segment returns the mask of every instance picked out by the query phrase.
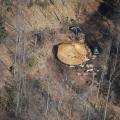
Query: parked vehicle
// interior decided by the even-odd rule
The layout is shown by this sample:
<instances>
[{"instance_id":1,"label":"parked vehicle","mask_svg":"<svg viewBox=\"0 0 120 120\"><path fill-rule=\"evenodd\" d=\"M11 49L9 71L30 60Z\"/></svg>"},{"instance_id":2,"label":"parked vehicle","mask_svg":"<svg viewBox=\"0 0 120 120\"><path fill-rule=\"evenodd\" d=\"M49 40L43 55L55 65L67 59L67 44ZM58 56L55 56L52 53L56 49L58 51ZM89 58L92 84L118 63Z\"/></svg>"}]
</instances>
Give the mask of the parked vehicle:
<instances>
[{"instance_id":1,"label":"parked vehicle","mask_svg":"<svg viewBox=\"0 0 120 120\"><path fill-rule=\"evenodd\" d=\"M72 33L73 32L76 36L77 34L82 32L81 28L77 26L71 26L70 25L69 29Z\"/></svg>"}]
</instances>

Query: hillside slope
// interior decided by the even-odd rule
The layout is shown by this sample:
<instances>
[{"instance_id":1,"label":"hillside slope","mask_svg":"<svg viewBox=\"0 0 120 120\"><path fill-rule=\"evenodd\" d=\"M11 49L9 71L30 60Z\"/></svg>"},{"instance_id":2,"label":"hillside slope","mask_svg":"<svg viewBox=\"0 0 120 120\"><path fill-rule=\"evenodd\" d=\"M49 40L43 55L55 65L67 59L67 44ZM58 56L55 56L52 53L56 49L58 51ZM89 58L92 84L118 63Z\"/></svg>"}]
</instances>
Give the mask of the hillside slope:
<instances>
[{"instance_id":1,"label":"hillside slope","mask_svg":"<svg viewBox=\"0 0 120 120\"><path fill-rule=\"evenodd\" d=\"M4 20L3 24L7 33L7 37L0 41L0 116L1 120L73 120L120 120L120 99L119 90L120 92L119 77L119 54L120 50L119 37L120 26L119 17L119 1L114 0L112 4L109 0L68 0L46 0L42 1L30 0L22 0L12 1L0 0L1 16ZM95 45L98 49L100 54L95 58L95 55L84 67L78 66L71 66L63 64L57 59L55 54L56 52L55 46L61 43L67 42L72 43L80 41L82 35L85 35L85 42L91 51L91 53ZM69 30L69 26L76 26L81 28L83 32L77 35ZM90 66L90 70L86 68Z\"/></svg>"}]
</instances>

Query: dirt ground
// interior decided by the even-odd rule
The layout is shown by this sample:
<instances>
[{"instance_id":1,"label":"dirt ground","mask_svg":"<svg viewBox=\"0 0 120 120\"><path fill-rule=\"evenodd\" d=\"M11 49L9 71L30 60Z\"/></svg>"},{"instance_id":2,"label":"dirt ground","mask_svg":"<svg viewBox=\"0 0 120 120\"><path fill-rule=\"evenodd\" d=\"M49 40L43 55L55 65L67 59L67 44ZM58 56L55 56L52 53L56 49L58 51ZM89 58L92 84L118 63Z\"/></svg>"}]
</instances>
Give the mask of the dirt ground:
<instances>
[{"instance_id":1,"label":"dirt ground","mask_svg":"<svg viewBox=\"0 0 120 120\"><path fill-rule=\"evenodd\" d=\"M5 43L0 44L0 95L0 106L1 104L0 116L1 120L20 120L86 120L101 120L103 119L106 102L106 97L98 92L101 78L103 72L106 73L108 69L107 62L108 56L109 58L108 52L111 42L111 35L114 35L115 25L113 21L107 18L102 16L96 11L100 3L95 1L87 5L86 8L76 8L76 1L70 0L66 6L63 6L61 2L54 6L50 6L46 9L41 10L38 6L31 7L30 9L27 9L26 6L19 6L20 13L12 16L8 14L11 22L11 27L6 24L6 29L10 32ZM69 31L69 26L76 25L80 27L85 35L85 41L89 48L92 45L97 45L100 51L100 55L98 55L95 59L90 61L93 65L95 71L87 72L85 67L75 66L71 67L60 62L56 57L54 51L54 46L60 43L65 42L78 42L80 38L80 35L77 36L73 33ZM120 120L119 116L120 112L119 107L110 102L109 101L107 108L107 115L106 120ZM58 19L54 16L56 11L58 14ZM13 13L16 12L14 8ZM12 28L15 29L12 32Z\"/></svg>"}]
</instances>

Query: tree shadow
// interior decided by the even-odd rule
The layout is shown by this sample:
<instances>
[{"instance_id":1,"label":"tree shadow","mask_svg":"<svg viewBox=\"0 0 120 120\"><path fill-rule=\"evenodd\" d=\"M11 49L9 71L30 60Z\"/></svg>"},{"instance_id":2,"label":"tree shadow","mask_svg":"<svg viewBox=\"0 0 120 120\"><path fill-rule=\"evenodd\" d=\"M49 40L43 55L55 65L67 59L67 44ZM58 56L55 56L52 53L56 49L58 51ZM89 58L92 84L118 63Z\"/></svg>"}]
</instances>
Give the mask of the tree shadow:
<instances>
[{"instance_id":1,"label":"tree shadow","mask_svg":"<svg viewBox=\"0 0 120 120\"><path fill-rule=\"evenodd\" d=\"M100 54L95 62L94 61L95 66L100 67L100 68L104 65L106 58L106 56L109 56L109 59L107 63L106 62L106 66L108 66L108 70L105 75L104 78L103 84L100 89L101 89L102 94L106 96L108 92L109 83L111 71L113 70L114 59L113 59L117 52L117 38L115 34L113 33L116 31L112 32L111 33L112 26L111 28L111 24L115 25L114 24L112 20L113 20L113 16L112 15L116 14L114 10L114 6L111 1L109 4L109 0L104 0L104 1L100 3L100 5L97 10L97 11L93 13L93 14L88 17L89 19L83 24L82 25L83 32L86 34L85 38L86 38L85 40L89 48L92 50L92 48L96 45L100 52ZM116 93L116 89L119 87L116 88L114 87L113 91L114 91L117 97L117 94L119 97L118 91L118 89ZM110 56L107 50L108 47L110 47ZM113 82L112 87L116 86L116 82ZM116 100L118 100L117 98Z\"/></svg>"}]
</instances>

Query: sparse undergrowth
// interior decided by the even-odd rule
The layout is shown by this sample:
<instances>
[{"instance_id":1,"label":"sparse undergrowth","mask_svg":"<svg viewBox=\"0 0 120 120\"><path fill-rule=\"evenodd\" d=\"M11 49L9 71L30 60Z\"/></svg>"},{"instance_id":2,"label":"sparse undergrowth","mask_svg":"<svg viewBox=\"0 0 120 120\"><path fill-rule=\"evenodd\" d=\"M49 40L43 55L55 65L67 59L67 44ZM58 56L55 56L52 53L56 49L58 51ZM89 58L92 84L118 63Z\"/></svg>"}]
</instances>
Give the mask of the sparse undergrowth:
<instances>
[{"instance_id":1,"label":"sparse undergrowth","mask_svg":"<svg viewBox=\"0 0 120 120\"><path fill-rule=\"evenodd\" d=\"M105 28L106 21L103 21L103 17L99 14L95 12L95 13L90 16L87 16L87 20L84 20L85 22L81 24L79 20L75 19L71 19L71 23L69 23L69 13L68 15L60 18L63 18L58 29L53 23L54 30L48 27L44 28L38 27L39 29L33 31L40 31L33 34L32 42L28 43L30 41L24 40L25 46L24 50L22 45L22 38L16 45L17 49L16 53L21 61L17 61L19 65L23 58L24 57L28 58L25 62L25 66L21 66L16 73L19 72L15 76L15 80L17 83L16 88L12 85L6 84L0 92L0 106L2 110L8 111L12 109L16 110L16 113L20 114L25 120L32 120L37 119L46 120L44 119L52 120L56 119L63 120L86 120L88 119L101 120L104 116L106 102L105 104L108 88L109 83L104 84L106 88L102 88L103 84L100 83L101 77L101 70L97 80L93 78L94 76L90 73L85 73L79 66L74 68L70 68L69 66L65 66L55 59L52 55L52 48L54 44L58 43L63 42L68 39L73 42L75 42L76 37L72 35L68 29L70 25L80 26L83 31L86 35L86 40L92 44L96 42L100 43L100 47L104 50L100 53L102 55L104 51L109 45L110 40L107 38L110 37L109 29ZM44 17L40 13L47 15L45 8L50 4L54 4L54 0L28 0L30 1L28 6L31 7L26 10L25 13L30 10L33 6L34 11L34 15L30 12L30 17L33 15L33 19L38 20L38 23L44 22L44 20L39 20ZM113 95L113 101L119 102L119 96L118 98L119 92L119 68L118 70L118 76L114 82L114 88L112 88ZM106 120L119 120L115 114L120 110L110 110L114 105L109 106L109 101L107 101L108 106L107 109L107 113ZM66 12L65 10L61 11L62 7L58 8L52 5L53 9L52 13L54 17L54 10L55 10L57 17L62 14ZM107 56L106 51L104 57L98 56L96 65L97 67L103 63L105 56ZM95 83L91 84L86 84L89 80L94 79ZM97 87L99 88L99 83L100 85L100 94L96 92ZM5 29L3 26L1 33L5 33ZM28 15L26 18L29 18L25 22L31 22ZM19 50L23 49L24 51L19 54ZM30 53L30 49L34 49L36 50ZM34 8L40 8L41 11L38 11ZM38 26L36 22L31 24L34 25L36 23L37 27ZM3 38L8 34L3 34ZM101 93L101 89L106 90ZM96 99L97 94L98 94L98 101ZM27 51L27 47L29 47L29 52ZM30 72L25 68L26 67L31 71ZM110 104L113 103L110 98ZM23 31L22 35L26 35ZM73 37L73 40L68 38ZM4 27L4 20L2 24ZM1 39L0 40L4 41L5 39ZM79 12L77 16L79 18ZM99 99L102 96L102 100ZM46 17L45 19L50 20ZM38 18L34 16L39 16ZM109 44L104 44L105 42ZM86 3L87 4L86 0L84 0ZM103 79L106 81L106 78ZM94 93L94 89L96 90ZM104 95L102 94L107 93ZM100 104L95 103L97 102Z\"/></svg>"},{"instance_id":2,"label":"sparse undergrowth","mask_svg":"<svg viewBox=\"0 0 120 120\"><path fill-rule=\"evenodd\" d=\"M8 111L14 109L15 106L15 103L14 103L14 97L15 97L15 87L12 85L11 84L6 84L3 89L4 92L2 92L2 90L1 90L1 96L0 96L0 109ZM3 94L4 93L4 94Z\"/></svg>"},{"instance_id":3,"label":"sparse undergrowth","mask_svg":"<svg viewBox=\"0 0 120 120\"><path fill-rule=\"evenodd\" d=\"M37 5L41 7L46 8L49 4L49 0L30 0L29 4L28 2L28 7L32 7L33 5ZM52 0L52 1L53 1L54 0Z\"/></svg>"},{"instance_id":4,"label":"sparse undergrowth","mask_svg":"<svg viewBox=\"0 0 120 120\"><path fill-rule=\"evenodd\" d=\"M4 41L5 41L5 39L7 36L7 31L5 29L5 21L3 17L1 15L0 18L0 43Z\"/></svg>"},{"instance_id":5,"label":"sparse undergrowth","mask_svg":"<svg viewBox=\"0 0 120 120\"><path fill-rule=\"evenodd\" d=\"M2 5L2 8L3 6L5 10L9 12L12 10L13 5L13 1L11 0L2 0L0 1Z\"/></svg>"}]
</instances>

